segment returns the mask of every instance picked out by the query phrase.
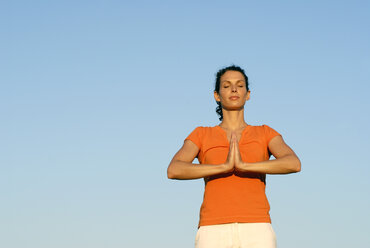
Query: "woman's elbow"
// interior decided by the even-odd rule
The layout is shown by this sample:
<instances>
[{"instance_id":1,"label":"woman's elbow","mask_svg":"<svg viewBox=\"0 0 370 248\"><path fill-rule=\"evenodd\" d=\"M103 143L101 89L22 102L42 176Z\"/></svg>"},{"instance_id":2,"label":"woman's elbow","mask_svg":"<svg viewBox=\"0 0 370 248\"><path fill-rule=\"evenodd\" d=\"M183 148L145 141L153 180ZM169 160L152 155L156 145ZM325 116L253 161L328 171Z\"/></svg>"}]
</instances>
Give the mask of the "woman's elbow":
<instances>
[{"instance_id":1,"label":"woman's elbow","mask_svg":"<svg viewBox=\"0 0 370 248\"><path fill-rule=\"evenodd\" d=\"M173 174L169 172L167 172L167 178L170 179L177 179L177 177Z\"/></svg>"},{"instance_id":2,"label":"woman's elbow","mask_svg":"<svg viewBox=\"0 0 370 248\"><path fill-rule=\"evenodd\" d=\"M296 173L301 171L301 163L299 159L296 155L289 155L289 164L287 161L286 166L287 166L286 168L289 172L287 173Z\"/></svg>"},{"instance_id":3,"label":"woman's elbow","mask_svg":"<svg viewBox=\"0 0 370 248\"><path fill-rule=\"evenodd\" d=\"M300 172L301 170L301 163L298 157L296 157L295 166L295 172Z\"/></svg>"},{"instance_id":4,"label":"woman's elbow","mask_svg":"<svg viewBox=\"0 0 370 248\"><path fill-rule=\"evenodd\" d=\"M173 166L170 165L172 164L170 164L167 169L167 178L170 179L177 179L176 173L175 172Z\"/></svg>"},{"instance_id":5,"label":"woman's elbow","mask_svg":"<svg viewBox=\"0 0 370 248\"><path fill-rule=\"evenodd\" d=\"M174 179L174 175L170 169L169 167L167 170L167 178L170 179Z\"/></svg>"}]
</instances>

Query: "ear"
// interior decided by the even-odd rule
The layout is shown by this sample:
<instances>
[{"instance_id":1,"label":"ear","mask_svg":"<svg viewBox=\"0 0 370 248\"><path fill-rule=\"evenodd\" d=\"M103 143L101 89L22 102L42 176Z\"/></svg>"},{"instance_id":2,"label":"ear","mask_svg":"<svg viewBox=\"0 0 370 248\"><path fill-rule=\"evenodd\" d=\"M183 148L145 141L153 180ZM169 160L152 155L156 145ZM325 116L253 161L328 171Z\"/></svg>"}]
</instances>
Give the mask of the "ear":
<instances>
[{"instance_id":1,"label":"ear","mask_svg":"<svg viewBox=\"0 0 370 248\"><path fill-rule=\"evenodd\" d=\"M249 89L246 95L246 100L247 102L250 98L250 91Z\"/></svg>"},{"instance_id":2,"label":"ear","mask_svg":"<svg viewBox=\"0 0 370 248\"><path fill-rule=\"evenodd\" d=\"M216 92L218 91L214 91L214 97L217 102L221 101L220 100L220 97L218 93Z\"/></svg>"}]
</instances>

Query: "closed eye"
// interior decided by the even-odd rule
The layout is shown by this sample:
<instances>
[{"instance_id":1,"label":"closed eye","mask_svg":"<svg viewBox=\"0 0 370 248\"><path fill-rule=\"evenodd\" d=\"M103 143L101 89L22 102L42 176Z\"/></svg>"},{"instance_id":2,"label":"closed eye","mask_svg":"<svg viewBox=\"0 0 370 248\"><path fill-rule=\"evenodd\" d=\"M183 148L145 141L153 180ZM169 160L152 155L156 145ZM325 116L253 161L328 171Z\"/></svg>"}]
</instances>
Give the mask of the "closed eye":
<instances>
[{"instance_id":1,"label":"closed eye","mask_svg":"<svg viewBox=\"0 0 370 248\"><path fill-rule=\"evenodd\" d=\"M239 85L239 87L245 87L243 85ZM228 88L230 86L224 86L224 88Z\"/></svg>"}]
</instances>

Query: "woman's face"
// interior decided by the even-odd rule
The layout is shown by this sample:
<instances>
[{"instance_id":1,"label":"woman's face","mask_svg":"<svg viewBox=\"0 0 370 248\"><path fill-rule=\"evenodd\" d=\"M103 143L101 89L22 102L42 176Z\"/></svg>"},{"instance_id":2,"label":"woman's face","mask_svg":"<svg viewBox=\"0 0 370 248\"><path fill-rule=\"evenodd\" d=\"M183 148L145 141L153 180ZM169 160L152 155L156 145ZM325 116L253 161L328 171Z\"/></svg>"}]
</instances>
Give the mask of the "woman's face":
<instances>
[{"instance_id":1,"label":"woman's face","mask_svg":"<svg viewBox=\"0 0 370 248\"><path fill-rule=\"evenodd\" d=\"M244 77L242 73L238 71L227 71L220 77L220 90L219 95L215 90L214 95L216 101L220 101L223 108L232 110L239 109L243 108L246 101L249 100L250 95L250 91L247 91L246 84Z\"/></svg>"}]
</instances>

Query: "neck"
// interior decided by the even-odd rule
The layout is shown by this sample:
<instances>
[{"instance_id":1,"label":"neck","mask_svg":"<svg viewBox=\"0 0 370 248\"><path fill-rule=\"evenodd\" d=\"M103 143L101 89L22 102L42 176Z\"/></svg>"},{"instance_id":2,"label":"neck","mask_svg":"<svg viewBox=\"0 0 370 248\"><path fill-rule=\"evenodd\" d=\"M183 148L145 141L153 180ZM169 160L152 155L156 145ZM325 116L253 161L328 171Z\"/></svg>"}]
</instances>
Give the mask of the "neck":
<instances>
[{"instance_id":1,"label":"neck","mask_svg":"<svg viewBox=\"0 0 370 248\"><path fill-rule=\"evenodd\" d=\"M248 125L244 120L244 107L243 109L235 111L224 111L223 109L223 120L219 125L224 128L230 130L238 130L243 128Z\"/></svg>"}]
</instances>

